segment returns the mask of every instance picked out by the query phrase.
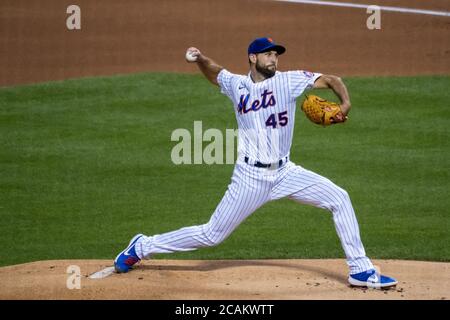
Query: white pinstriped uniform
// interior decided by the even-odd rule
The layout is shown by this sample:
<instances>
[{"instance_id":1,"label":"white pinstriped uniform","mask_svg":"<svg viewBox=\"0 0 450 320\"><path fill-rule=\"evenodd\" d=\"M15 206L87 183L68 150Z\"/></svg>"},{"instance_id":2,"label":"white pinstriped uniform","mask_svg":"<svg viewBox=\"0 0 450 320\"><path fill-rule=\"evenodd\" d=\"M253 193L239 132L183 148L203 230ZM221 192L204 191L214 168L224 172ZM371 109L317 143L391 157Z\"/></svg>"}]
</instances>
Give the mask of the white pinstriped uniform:
<instances>
[{"instance_id":1,"label":"white pinstriped uniform","mask_svg":"<svg viewBox=\"0 0 450 320\"><path fill-rule=\"evenodd\" d=\"M233 102L239 129L239 139L238 158L231 181L225 194L208 223L201 225L182 228L178 230L158 235L142 237L136 244L136 251L139 257L148 257L156 253L165 253L194 250L198 248L217 245L227 238L250 214L269 201L287 197L298 202L325 209L332 212L336 230L347 258L350 274L362 272L373 268L371 261L367 258L360 237L358 224L347 192L326 178L295 164L288 160L293 134L296 104L296 98L300 96L304 90L312 87L315 81L322 74L300 71L276 72L275 76L255 84L249 75L245 76L233 74L224 69L218 74L218 80L222 93L226 94ZM256 161L264 164L273 163L271 168L254 167ZM279 167L279 159L284 160Z\"/></svg>"}]
</instances>

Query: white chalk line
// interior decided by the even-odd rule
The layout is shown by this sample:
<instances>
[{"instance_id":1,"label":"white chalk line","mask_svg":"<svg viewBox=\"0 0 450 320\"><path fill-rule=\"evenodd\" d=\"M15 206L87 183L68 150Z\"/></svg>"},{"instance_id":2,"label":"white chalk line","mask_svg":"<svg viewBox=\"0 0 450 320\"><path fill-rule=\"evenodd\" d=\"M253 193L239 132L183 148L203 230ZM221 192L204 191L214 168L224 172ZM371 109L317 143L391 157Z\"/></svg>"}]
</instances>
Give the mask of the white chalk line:
<instances>
[{"instance_id":1,"label":"white chalk line","mask_svg":"<svg viewBox=\"0 0 450 320\"><path fill-rule=\"evenodd\" d=\"M311 4L327 6L344 7L357 8L361 8L366 9L375 5L363 4L359 4L343 2L324 1L310 0L276 0L274 1L307 4ZM401 7L381 6L376 5L383 11L398 12L403 13L407 13L427 15L443 16L450 17L450 12L442 11L427 10L406 8Z\"/></svg>"}]
</instances>

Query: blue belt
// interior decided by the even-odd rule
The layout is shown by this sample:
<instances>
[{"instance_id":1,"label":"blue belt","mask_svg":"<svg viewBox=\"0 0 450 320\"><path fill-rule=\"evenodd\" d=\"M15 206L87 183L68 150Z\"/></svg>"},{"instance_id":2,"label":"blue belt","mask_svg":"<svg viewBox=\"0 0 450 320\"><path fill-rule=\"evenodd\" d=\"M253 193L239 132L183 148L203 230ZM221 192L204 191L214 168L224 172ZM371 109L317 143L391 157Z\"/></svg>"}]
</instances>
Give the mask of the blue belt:
<instances>
[{"instance_id":1,"label":"blue belt","mask_svg":"<svg viewBox=\"0 0 450 320\"><path fill-rule=\"evenodd\" d=\"M281 159L276 163L267 164L257 161L254 163L250 165L252 165L259 168L269 168L272 166L276 166L278 163L278 167L280 167L284 164L283 163L284 160L286 164L288 160L288 157L283 158L285 159ZM244 160L248 165L249 163L249 157L245 157Z\"/></svg>"}]
</instances>

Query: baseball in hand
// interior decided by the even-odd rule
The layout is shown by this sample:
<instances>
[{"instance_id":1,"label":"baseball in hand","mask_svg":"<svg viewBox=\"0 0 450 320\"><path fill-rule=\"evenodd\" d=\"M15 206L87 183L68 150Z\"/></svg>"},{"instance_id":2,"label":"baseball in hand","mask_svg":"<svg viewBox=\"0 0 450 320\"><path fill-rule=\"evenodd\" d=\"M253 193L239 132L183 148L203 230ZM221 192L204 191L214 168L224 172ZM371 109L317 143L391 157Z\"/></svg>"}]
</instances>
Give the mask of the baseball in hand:
<instances>
[{"instance_id":1,"label":"baseball in hand","mask_svg":"<svg viewBox=\"0 0 450 320\"><path fill-rule=\"evenodd\" d=\"M199 53L198 49L193 48L189 48L186 52L186 53L185 57L188 62L193 62L197 61L197 57Z\"/></svg>"}]
</instances>

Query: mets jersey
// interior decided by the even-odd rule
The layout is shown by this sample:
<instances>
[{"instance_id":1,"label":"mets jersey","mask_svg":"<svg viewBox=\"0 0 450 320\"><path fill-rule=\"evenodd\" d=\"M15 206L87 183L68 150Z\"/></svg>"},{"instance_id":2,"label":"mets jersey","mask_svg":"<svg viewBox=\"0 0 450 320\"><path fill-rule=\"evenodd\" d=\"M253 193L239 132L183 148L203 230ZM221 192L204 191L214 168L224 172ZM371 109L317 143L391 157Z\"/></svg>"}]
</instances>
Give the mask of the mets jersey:
<instances>
[{"instance_id":1,"label":"mets jersey","mask_svg":"<svg viewBox=\"0 0 450 320\"><path fill-rule=\"evenodd\" d=\"M258 83L254 83L249 74L247 76L234 74L223 68L218 75L217 80L222 92L232 100L239 129L238 157L242 159L244 157L263 163L275 163L289 155L293 137L296 103L296 99L307 89L312 88L314 83L322 74L309 72L304 70L281 72L277 71L274 76Z\"/></svg>"}]
</instances>

